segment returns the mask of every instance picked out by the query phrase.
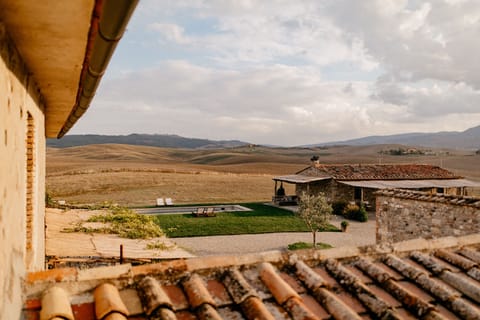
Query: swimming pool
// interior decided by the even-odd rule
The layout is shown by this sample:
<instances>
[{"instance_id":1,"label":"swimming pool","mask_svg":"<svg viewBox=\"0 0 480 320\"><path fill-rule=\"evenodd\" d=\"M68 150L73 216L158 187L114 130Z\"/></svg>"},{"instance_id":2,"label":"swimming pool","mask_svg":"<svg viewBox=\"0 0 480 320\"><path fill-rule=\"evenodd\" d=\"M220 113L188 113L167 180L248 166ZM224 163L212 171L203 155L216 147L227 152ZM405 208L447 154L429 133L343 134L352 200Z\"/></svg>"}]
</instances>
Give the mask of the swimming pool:
<instances>
[{"instance_id":1,"label":"swimming pool","mask_svg":"<svg viewBox=\"0 0 480 320\"><path fill-rule=\"evenodd\" d=\"M140 214L158 215L161 214L182 214L191 213L199 208L212 208L213 206L215 212L228 212L249 211L253 211L246 207L240 205L232 204L223 205L219 204L221 205L199 206L172 207L141 208L134 209L134 211Z\"/></svg>"}]
</instances>

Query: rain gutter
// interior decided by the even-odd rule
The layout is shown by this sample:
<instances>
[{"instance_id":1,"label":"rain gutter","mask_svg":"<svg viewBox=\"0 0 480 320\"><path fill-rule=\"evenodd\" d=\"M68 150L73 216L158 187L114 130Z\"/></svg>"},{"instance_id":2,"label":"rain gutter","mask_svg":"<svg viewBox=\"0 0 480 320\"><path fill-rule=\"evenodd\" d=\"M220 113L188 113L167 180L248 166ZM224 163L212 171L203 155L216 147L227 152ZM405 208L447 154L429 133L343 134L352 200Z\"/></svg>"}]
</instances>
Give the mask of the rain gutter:
<instances>
[{"instance_id":1,"label":"rain gutter","mask_svg":"<svg viewBox=\"0 0 480 320\"><path fill-rule=\"evenodd\" d=\"M97 88L113 53L126 28L128 22L139 0L97 0L93 11L91 24L81 76L75 104L66 122L59 133L57 139L63 137L83 114L88 108L95 94Z\"/></svg>"}]
</instances>

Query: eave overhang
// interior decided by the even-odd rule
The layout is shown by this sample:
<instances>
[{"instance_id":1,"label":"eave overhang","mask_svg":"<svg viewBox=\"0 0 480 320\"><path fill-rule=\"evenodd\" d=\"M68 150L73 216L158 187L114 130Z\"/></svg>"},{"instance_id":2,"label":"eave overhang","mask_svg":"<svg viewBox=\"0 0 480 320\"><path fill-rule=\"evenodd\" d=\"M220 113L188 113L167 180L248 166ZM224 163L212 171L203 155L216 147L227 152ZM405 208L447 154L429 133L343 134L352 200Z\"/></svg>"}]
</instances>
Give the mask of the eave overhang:
<instances>
[{"instance_id":1,"label":"eave overhang","mask_svg":"<svg viewBox=\"0 0 480 320\"><path fill-rule=\"evenodd\" d=\"M295 174L293 175L277 176L273 178L274 181L278 181L295 184L301 184L315 182L325 180L329 180L333 178L331 177L317 177Z\"/></svg>"},{"instance_id":2,"label":"eave overhang","mask_svg":"<svg viewBox=\"0 0 480 320\"><path fill-rule=\"evenodd\" d=\"M40 1L18 0L0 0L0 20L6 27L29 72L29 76L36 84L43 99L45 116L46 136L52 138L63 136L75 123L88 108L117 43L121 37L138 0L96 0L66 1L48 0Z\"/></svg>"}]
</instances>

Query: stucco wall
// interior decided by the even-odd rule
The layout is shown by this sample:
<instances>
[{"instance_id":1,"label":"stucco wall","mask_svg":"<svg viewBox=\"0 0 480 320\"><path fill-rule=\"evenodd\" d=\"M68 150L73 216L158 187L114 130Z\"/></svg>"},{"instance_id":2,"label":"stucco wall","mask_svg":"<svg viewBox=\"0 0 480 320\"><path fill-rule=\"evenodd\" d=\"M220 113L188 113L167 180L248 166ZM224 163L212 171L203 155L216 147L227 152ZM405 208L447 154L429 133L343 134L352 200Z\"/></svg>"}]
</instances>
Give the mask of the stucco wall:
<instances>
[{"instance_id":1,"label":"stucco wall","mask_svg":"<svg viewBox=\"0 0 480 320\"><path fill-rule=\"evenodd\" d=\"M22 302L21 282L27 270L41 270L44 266L44 230L45 142L43 106L34 82L28 73L19 55L2 24L0 24L0 260L2 265L0 269L0 319L19 319ZM32 201L29 209L31 213L31 228L29 236L31 240L31 250L27 251L27 160L30 160L31 170L30 187L29 191ZM30 113L33 136L29 139L32 144L31 160L27 158L27 120Z\"/></svg>"},{"instance_id":2,"label":"stucco wall","mask_svg":"<svg viewBox=\"0 0 480 320\"><path fill-rule=\"evenodd\" d=\"M478 233L480 229L480 198L456 196L448 196L440 194L431 194L423 192L403 191L381 191L377 193L377 207L376 211L377 227L377 231L376 235L377 243L392 243L410 239L421 238L430 239L451 236L461 236L471 234Z\"/></svg>"}]
</instances>

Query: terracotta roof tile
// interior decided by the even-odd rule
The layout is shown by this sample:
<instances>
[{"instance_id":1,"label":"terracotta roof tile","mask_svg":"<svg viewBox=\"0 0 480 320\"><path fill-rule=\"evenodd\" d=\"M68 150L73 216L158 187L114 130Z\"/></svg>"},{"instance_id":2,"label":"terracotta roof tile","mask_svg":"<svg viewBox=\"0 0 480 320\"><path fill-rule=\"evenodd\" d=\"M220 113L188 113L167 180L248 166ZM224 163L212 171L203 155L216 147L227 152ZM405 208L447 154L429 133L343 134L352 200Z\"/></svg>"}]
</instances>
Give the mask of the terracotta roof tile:
<instances>
[{"instance_id":1,"label":"terracotta roof tile","mask_svg":"<svg viewBox=\"0 0 480 320\"><path fill-rule=\"evenodd\" d=\"M271 313L266 306L262 301L262 300L257 297L249 297L241 303L241 309L248 319L260 319L271 320L276 319Z\"/></svg>"},{"instance_id":2,"label":"terracotta roof tile","mask_svg":"<svg viewBox=\"0 0 480 320\"><path fill-rule=\"evenodd\" d=\"M168 285L163 285L162 288L169 297L173 305L173 309L176 310L183 310L188 309L189 305L187 298L184 292L180 286L170 284Z\"/></svg>"},{"instance_id":3,"label":"terracotta roof tile","mask_svg":"<svg viewBox=\"0 0 480 320\"><path fill-rule=\"evenodd\" d=\"M359 278L349 270L341 265L338 261L330 259L326 262L327 270L331 272L344 288L348 289L353 294L378 318L387 318L395 319L399 318L398 314L393 310L391 306L379 297L374 294Z\"/></svg>"},{"instance_id":4,"label":"terracotta roof tile","mask_svg":"<svg viewBox=\"0 0 480 320\"><path fill-rule=\"evenodd\" d=\"M260 277L265 284L268 288L278 303L282 305L288 300L292 298L298 298L300 297L296 291L292 288L278 275L273 266L269 263L262 263L260 266Z\"/></svg>"},{"instance_id":5,"label":"terracotta roof tile","mask_svg":"<svg viewBox=\"0 0 480 320\"><path fill-rule=\"evenodd\" d=\"M221 281L215 279L211 279L206 281L206 285L207 289L210 293L216 304L218 306L230 305L232 302L232 300L229 295L226 288L225 287Z\"/></svg>"},{"instance_id":6,"label":"terracotta roof tile","mask_svg":"<svg viewBox=\"0 0 480 320\"><path fill-rule=\"evenodd\" d=\"M200 307L201 305L208 304L216 307L216 304L205 285L205 284L200 276L195 273L186 280L182 282L182 284L187 295L190 304L194 309Z\"/></svg>"},{"instance_id":7,"label":"terracotta roof tile","mask_svg":"<svg viewBox=\"0 0 480 320\"><path fill-rule=\"evenodd\" d=\"M72 309L74 316L75 319L95 319L95 312L94 303L92 302L93 303L88 303L72 304Z\"/></svg>"},{"instance_id":8,"label":"terracotta roof tile","mask_svg":"<svg viewBox=\"0 0 480 320\"><path fill-rule=\"evenodd\" d=\"M119 293L118 289L113 285L108 283L100 284L94 291L95 307L95 312L97 319L125 319L129 314L128 310L122 300ZM106 317L112 315L110 318Z\"/></svg>"},{"instance_id":9,"label":"terracotta roof tile","mask_svg":"<svg viewBox=\"0 0 480 320\"><path fill-rule=\"evenodd\" d=\"M357 248L337 248L319 251L300 251L295 253L273 252L239 256L233 260L228 257L171 261L141 267L119 266L111 269L99 268L78 272L53 270L29 275L25 282L25 293L26 297L24 317L28 319L38 319L40 308L40 299L52 286L67 293L67 306L71 306L76 319L95 319L94 309L106 304L97 317L105 319L123 317L128 313L128 319L306 319L375 319L379 318L400 319L475 319L480 317L480 284L479 280L480 236L466 236L457 238L450 237L428 241L410 241L389 246ZM47 311L46 303L42 303L41 307Z\"/></svg>"},{"instance_id":10,"label":"terracotta roof tile","mask_svg":"<svg viewBox=\"0 0 480 320\"><path fill-rule=\"evenodd\" d=\"M256 291L251 287L241 273L236 269L226 271L224 281L227 289L236 304L240 305L245 314L252 318L259 319L274 319L271 314L263 303Z\"/></svg>"},{"instance_id":11,"label":"terracotta roof tile","mask_svg":"<svg viewBox=\"0 0 480 320\"><path fill-rule=\"evenodd\" d=\"M413 164L356 164L315 164L296 173L307 176L322 177L330 177L337 180L405 180L428 179L455 179L462 178L453 173L437 166Z\"/></svg>"},{"instance_id":12,"label":"terracotta roof tile","mask_svg":"<svg viewBox=\"0 0 480 320\"><path fill-rule=\"evenodd\" d=\"M64 289L55 286L47 290L44 294L41 301L42 305L40 316L40 320L63 319L74 320L73 314L69 299L68 294Z\"/></svg>"},{"instance_id":13,"label":"terracotta roof tile","mask_svg":"<svg viewBox=\"0 0 480 320\"><path fill-rule=\"evenodd\" d=\"M398 307L397 301L401 302L409 310L419 317L422 317L428 314L431 315L436 313L433 306L426 301L422 299L421 295L412 291L396 282L391 273L387 273L384 269L375 264L365 259L361 259L357 261L357 266L361 269L373 279L383 288L391 295L396 298L393 302L386 296L384 300L394 307ZM381 293L377 294L382 297ZM372 288L372 292L376 291Z\"/></svg>"},{"instance_id":14,"label":"terracotta roof tile","mask_svg":"<svg viewBox=\"0 0 480 320\"><path fill-rule=\"evenodd\" d=\"M143 314L142 302L141 301L139 295L139 291L133 288L128 288L130 289L124 289L119 291L120 299L124 302L129 314L133 316L134 315L138 315Z\"/></svg>"},{"instance_id":15,"label":"terracotta roof tile","mask_svg":"<svg viewBox=\"0 0 480 320\"><path fill-rule=\"evenodd\" d=\"M367 310L363 304L353 295L343 290L336 293L337 298L344 303L344 305L348 307L350 310L359 315L364 315L367 311Z\"/></svg>"},{"instance_id":16,"label":"terracotta roof tile","mask_svg":"<svg viewBox=\"0 0 480 320\"><path fill-rule=\"evenodd\" d=\"M161 287L157 280L152 277L148 276L140 281L138 285L138 289L145 313L150 316L159 309L173 309L173 305L168 296Z\"/></svg>"}]
</instances>

